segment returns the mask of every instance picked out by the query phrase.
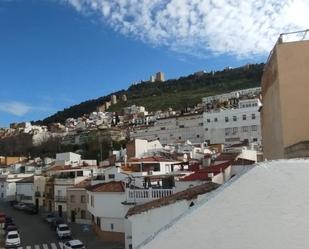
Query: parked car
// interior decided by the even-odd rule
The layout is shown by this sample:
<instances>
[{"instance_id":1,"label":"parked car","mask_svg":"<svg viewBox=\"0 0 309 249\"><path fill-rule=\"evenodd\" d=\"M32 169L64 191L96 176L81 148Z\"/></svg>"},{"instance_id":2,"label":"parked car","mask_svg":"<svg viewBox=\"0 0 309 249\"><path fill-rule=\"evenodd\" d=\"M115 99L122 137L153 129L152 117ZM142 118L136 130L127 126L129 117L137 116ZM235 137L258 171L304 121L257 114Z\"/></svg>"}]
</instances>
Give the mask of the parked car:
<instances>
[{"instance_id":1,"label":"parked car","mask_svg":"<svg viewBox=\"0 0 309 249\"><path fill-rule=\"evenodd\" d=\"M25 209L27 205L24 203L18 203L13 206L13 207L18 210L24 210Z\"/></svg>"},{"instance_id":2,"label":"parked car","mask_svg":"<svg viewBox=\"0 0 309 249\"><path fill-rule=\"evenodd\" d=\"M54 230L56 230L59 224L65 224L65 220L63 218L59 217L55 217L55 219L49 224L51 224L51 228Z\"/></svg>"},{"instance_id":3,"label":"parked car","mask_svg":"<svg viewBox=\"0 0 309 249\"><path fill-rule=\"evenodd\" d=\"M49 214L45 215L44 220L45 221L48 223L52 223L56 218L57 217L53 214L51 213L47 213Z\"/></svg>"},{"instance_id":4,"label":"parked car","mask_svg":"<svg viewBox=\"0 0 309 249\"><path fill-rule=\"evenodd\" d=\"M6 237L5 244L6 247L15 247L20 246L21 242L20 236L18 232L16 231L12 231L8 233Z\"/></svg>"},{"instance_id":5,"label":"parked car","mask_svg":"<svg viewBox=\"0 0 309 249\"><path fill-rule=\"evenodd\" d=\"M64 242L63 249L86 249L86 248L83 243L79 240L69 240L71 241L67 241L65 244Z\"/></svg>"},{"instance_id":6,"label":"parked car","mask_svg":"<svg viewBox=\"0 0 309 249\"><path fill-rule=\"evenodd\" d=\"M71 236L71 231L68 225L66 224L59 224L56 229L56 231L58 238L61 238L59 239L69 237Z\"/></svg>"},{"instance_id":7,"label":"parked car","mask_svg":"<svg viewBox=\"0 0 309 249\"><path fill-rule=\"evenodd\" d=\"M6 230L8 226L13 225L15 225L13 221L8 221L10 222L6 222L4 225L3 229Z\"/></svg>"},{"instance_id":8,"label":"parked car","mask_svg":"<svg viewBox=\"0 0 309 249\"><path fill-rule=\"evenodd\" d=\"M35 205L31 204L27 205L26 206L23 210L25 213L32 214L37 214L38 212L38 211Z\"/></svg>"},{"instance_id":9,"label":"parked car","mask_svg":"<svg viewBox=\"0 0 309 249\"><path fill-rule=\"evenodd\" d=\"M12 231L18 231L18 227L14 224L10 224L10 226L9 224L5 230L6 235L7 234Z\"/></svg>"}]
</instances>

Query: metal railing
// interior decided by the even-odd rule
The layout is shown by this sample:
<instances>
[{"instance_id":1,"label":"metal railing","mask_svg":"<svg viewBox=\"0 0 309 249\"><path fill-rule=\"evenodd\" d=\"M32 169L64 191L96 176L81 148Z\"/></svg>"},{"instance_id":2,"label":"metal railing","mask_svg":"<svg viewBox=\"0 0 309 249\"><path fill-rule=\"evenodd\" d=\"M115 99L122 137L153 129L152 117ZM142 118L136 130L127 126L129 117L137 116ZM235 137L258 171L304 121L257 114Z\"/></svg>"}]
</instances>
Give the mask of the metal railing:
<instances>
[{"instance_id":1,"label":"metal railing","mask_svg":"<svg viewBox=\"0 0 309 249\"><path fill-rule=\"evenodd\" d=\"M171 195L175 193L174 189L153 189L149 188L151 189L127 189L126 193L127 195L127 201L137 202L142 201L148 201L161 198L170 196Z\"/></svg>"}]
</instances>

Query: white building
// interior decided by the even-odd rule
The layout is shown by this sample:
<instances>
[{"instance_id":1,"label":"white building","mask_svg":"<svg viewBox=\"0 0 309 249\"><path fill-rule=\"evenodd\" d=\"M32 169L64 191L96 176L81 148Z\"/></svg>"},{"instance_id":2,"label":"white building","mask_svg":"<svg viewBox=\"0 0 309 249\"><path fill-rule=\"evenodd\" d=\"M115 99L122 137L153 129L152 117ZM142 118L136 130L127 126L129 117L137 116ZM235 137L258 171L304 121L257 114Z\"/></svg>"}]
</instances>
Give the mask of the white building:
<instances>
[{"instance_id":1,"label":"white building","mask_svg":"<svg viewBox=\"0 0 309 249\"><path fill-rule=\"evenodd\" d=\"M58 215L61 216L66 212L67 212L67 189L72 187L77 184L92 176L93 174L93 170L84 168L86 169L74 168L73 166L73 168L61 170L58 171L57 168L51 169L51 171L47 173L56 175L55 179L54 180L54 205L55 209L54 211L58 212Z\"/></svg>"},{"instance_id":2,"label":"white building","mask_svg":"<svg viewBox=\"0 0 309 249\"><path fill-rule=\"evenodd\" d=\"M87 208L91 215L95 230L100 235L102 239L111 242L125 243L125 229L126 215L129 209L137 204L145 203L160 198L169 196L174 193L172 189L142 189L126 188L124 182L118 181L110 181L110 182L93 185L87 188L87 195L88 197Z\"/></svg>"},{"instance_id":3,"label":"white building","mask_svg":"<svg viewBox=\"0 0 309 249\"><path fill-rule=\"evenodd\" d=\"M0 200L3 201L11 200L15 199L16 195L16 181L9 181L7 177L1 177L0 180Z\"/></svg>"},{"instance_id":4,"label":"white building","mask_svg":"<svg viewBox=\"0 0 309 249\"><path fill-rule=\"evenodd\" d=\"M137 248L144 243L149 240L165 226L174 220L178 218L189 209L203 200L208 196L208 193L216 189L219 185L211 182L196 186L161 199L154 200L143 204L137 205L129 209L126 215L125 228L125 249Z\"/></svg>"},{"instance_id":5,"label":"white building","mask_svg":"<svg viewBox=\"0 0 309 249\"><path fill-rule=\"evenodd\" d=\"M163 144L171 144L176 143L180 141L184 141L189 140L193 143L200 143L204 141L203 117L203 113L196 113L192 114L178 116L158 119L153 126L149 126L141 128L134 128L130 133L130 138L132 139L136 138L150 140L159 140Z\"/></svg>"},{"instance_id":6,"label":"white building","mask_svg":"<svg viewBox=\"0 0 309 249\"><path fill-rule=\"evenodd\" d=\"M152 249L169 249L173 248L182 249L192 249L209 248L224 249L228 248L273 249L289 248L300 249L309 248L309 238L307 234L309 227L307 211L309 207L308 196L305 190L309 187L308 177L309 171L309 160L283 160L263 163L237 178L228 185L215 191L209 199L194 207L178 219L168 224L159 233L154 235L154 239L146 242L143 246L135 248Z\"/></svg>"},{"instance_id":7,"label":"white building","mask_svg":"<svg viewBox=\"0 0 309 249\"><path fill-rule=\"evenodd\" d=\"M128 142L126 148L127 146L127 158L133 158L131 157L138 158L144 157L148 155L152 155L154 153L161 151L163 148L159 140L150 141L141 139L135 139L133 140Z\"/></svg>"},{"instance_id":8,"label":"white building","mask_svg":"<svg viewBox=\"0 0 309 249\"><path fill-rule=\"evenodd\" d=\"M260 99L248 99L246 100L240 100L237 108L223 109L217 109L206 112L204 112L204 138L208 143L213 144L236 144L246 140L249 142L255 142L261 145L261 133L260 116L259 109L261 106Z\"/></svg>"},{"instance_id":9,"label":"white building","mask_svg":"<svg viewBox=\"0 0 309 249\"><path fill-rule=\"evenodd\" d=\"M81 159L81 155L75 153L69 152L65 152L67 153L57 153L56 155L56 159L55 164L58 165L69 165L76 166L80 164Z\"/></svg>"},{"instance_id":10,"label":"white building","mask_svg":"<svg viewBox=\"0 0 309 249\"><path fill-rule=\"evenodd\" d=\"M33 204L34 200L34 178L33 176L31 177L25 178L21 180L16 182L16 200L25 203L29 203Z\"/></svg>"}]
</instances>

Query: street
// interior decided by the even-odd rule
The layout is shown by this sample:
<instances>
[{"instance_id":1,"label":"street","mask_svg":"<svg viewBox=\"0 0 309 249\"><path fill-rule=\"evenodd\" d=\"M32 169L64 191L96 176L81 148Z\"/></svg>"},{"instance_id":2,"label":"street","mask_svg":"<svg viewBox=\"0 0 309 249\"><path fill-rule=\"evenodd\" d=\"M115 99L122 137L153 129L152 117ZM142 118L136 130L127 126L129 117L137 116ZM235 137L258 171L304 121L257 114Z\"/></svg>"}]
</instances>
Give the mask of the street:
<instances>
[{"instance_id":1,"label":"street","mask_svg":"<svg viewBox=\"0 0 309 249\"><path fill-rule=\"evenodd\" d=\"M7 203L0 202L0 212L4 212L7 216L11 216L18 227L21 238L21 245L18 249L62 249L62 244L71 239L66 239L62 240L58 239L56 233L43 219L42 215L30 215L25 213L21 211L16 210ZM90 231L86 232L83 231L83 225L73 223L69 223L72 233L72 239L79 239L86 245L87 249L122 249L123 245L108 244L101 241L90 227ZM3 234L4 232L1 228L0 235L0 248L4 248L4 238Z\"/></svg>"}]
</instances>

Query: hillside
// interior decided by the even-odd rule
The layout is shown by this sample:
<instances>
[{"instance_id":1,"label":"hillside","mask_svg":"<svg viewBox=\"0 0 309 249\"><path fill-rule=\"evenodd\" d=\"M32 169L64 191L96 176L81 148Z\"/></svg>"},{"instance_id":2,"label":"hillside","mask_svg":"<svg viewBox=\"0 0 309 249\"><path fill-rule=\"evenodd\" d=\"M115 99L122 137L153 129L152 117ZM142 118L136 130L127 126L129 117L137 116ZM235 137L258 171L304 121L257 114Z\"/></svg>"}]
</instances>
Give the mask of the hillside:
<instances>
[{"instance_id":1,"label":"hillside","mask_svg":"<svg viewBox=\"0 0 309 249\"><path fill-rule=\"evenodd\" d=\"M147 110L153 111L156 110L164 110L170 107L174 109L178 110L193 106L201 102L202 97L213 95L235 90L260 86L260 80L262 75L264 64L254 64L247 66L238 68L219 71L211 73L207 73L201 76L191 75L177 79L173 79L162 82L154 82L156 83L144 82L131 86L126 90L122 90L100 98L83 102L65 109L39 122L47 125L54 122L63 122L70 117L76 118L82 115L96 110L96 107L109 100L112 94L127 94L128 102L120 102L110 107L109 111L120 111L123 107L128 106L133 104L145 106Z\"/></svg>"}]
</instances>

